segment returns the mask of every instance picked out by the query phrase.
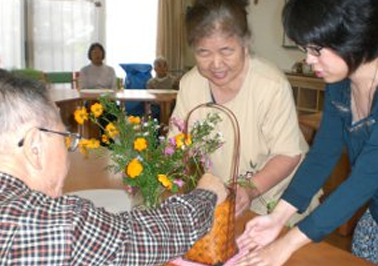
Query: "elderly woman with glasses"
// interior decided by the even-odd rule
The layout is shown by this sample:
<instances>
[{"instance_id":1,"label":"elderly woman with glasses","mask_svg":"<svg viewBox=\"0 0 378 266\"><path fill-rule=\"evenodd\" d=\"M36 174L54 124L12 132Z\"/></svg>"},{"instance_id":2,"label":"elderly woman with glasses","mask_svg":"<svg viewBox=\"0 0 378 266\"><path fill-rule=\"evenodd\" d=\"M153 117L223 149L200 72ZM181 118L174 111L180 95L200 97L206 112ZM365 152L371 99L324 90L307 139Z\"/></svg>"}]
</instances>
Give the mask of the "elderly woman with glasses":
<instances>
[{"instance_id":1,"label":"elderly woman with glasses","mask_svg":"<svg viewBox=\"0 0 378 266\"><path fill-rule=\"evenodd\" d=\"M212 227L214 206L220 203L227 197L227 189L214 175L206 174L200 179L197 189L186 195L174 196L170 198L158 208L152 211L134 210L117 214L107 212L102 208L97 208L90 202L76 196L62 195L64 182L69 168L68 151L74 151L81 137L79 134L67 132L61 120L58 108L52 100L46 87L38 82L14 77L6 71L0 69L0 224L1 231L0 265L37 265L41 266L62 265L160 265L184 253Z\"/></svg>"},{"instance_id":2,"label":"elderly woman with glasses","mask_svg":"<svg viewBox=\"0 0 378 266\"><path fill-rule=\"evenodd\" d=\"M239 240L239 247L247 252L234 265L263 265L278 266L284 264L294 251L312 241L319 241L349 219L359 208L367 204L368 208L355 229L352 244L352 253L378 265L378 105L377 101L378 69L378 0L289 0L283 11L283 24L287 35L307 53L306 61L312 68L315 74L327 83L323 117L313 145L308 155L299 168L291 183L272 213L266 216L259 217L250 221L243 235ZM305 211L314 193L326 182L344 149L346 148L351 166L351 172L347 179L318 207L308 216L286 234L277 239L279 233L292 214Z\"/></svg>"}]
</instances>

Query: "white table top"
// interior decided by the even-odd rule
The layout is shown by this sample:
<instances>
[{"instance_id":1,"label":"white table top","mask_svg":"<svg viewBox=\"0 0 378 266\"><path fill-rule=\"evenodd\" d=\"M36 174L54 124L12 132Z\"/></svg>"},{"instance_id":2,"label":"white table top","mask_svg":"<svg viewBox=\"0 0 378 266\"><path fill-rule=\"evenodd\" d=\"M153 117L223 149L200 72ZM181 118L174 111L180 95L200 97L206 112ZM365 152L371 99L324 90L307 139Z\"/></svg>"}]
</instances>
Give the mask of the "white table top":
<instances>
[{"instance_id":1,"label":"white table top","mask_svg":"<svg viewBox=\"0 0 378 266\"><path fill-rule=\"evenodd\" d=\"M66 194L75 195L89 200L93 202L96 207L104 207L107 211L115 213L127 211L131 210L134 205L135 207L136 201L134 198L127 194L127 192L121 189L92 189L88 190L84 190L71 192Z\"/></svg>"},{"instance_id":2,"label":"white table top","mask_svg":"<svg viewBox=\"0 0 378 266\"><path fill-rule=\"evenodd\" d=\"M136 89L125 89L114 93L114 98L121 101L145 101L166 102L170 102L176 99L177 95L177 90L158 90ZM94 90L81 92L73 89L67 88L56 89L52 88L50 92L53 100L58 103L68 101L86 99L94 99L105 93L102 89L98 91Z\"/></svg>"}]
</instances>

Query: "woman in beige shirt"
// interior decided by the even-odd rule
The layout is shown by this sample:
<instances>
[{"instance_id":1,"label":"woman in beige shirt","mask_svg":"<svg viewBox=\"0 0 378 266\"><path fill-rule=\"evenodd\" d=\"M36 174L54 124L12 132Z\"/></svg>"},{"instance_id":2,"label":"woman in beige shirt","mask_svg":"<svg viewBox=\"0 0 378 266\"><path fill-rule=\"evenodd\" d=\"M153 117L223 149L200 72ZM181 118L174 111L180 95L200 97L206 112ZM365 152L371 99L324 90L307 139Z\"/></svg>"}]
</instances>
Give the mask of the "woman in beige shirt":
<instances>
[{"instance_id":1,"label":"woman in beige shirt","mask_svg":"<svg viewBox=\"0 0 378 266\"><path fill-rule=\"evenodd\" d=\"M187 14L186 21L188 43L192 47L196 61L196 66L181 78L176 107L172 116L185 119L189 111L201 103L212 102L223 105L231 110L237 117L241 130L240 174L248 179L256 188L239 187L237 195L236 215L249 208L260 214L264 214L268 212L267 204L276 202L288 184L295 170L308 148L299 128L290 85L282 72L266 61L251 54L248 48L250 37L250 31L248 26L246 8L248 1L217 0L219 1L196 1ZM233 129L224 116L222 124L218 130L224 135L226 142L211 158L213 163L211 171L227 182L229 177L233 148ZM204 118L209 110L201 110L193 114L199 118ZM300 217L296 217L291 221L297 221ZM313 205L318 204L316 199Z\"/></svg>"}]
</instances>

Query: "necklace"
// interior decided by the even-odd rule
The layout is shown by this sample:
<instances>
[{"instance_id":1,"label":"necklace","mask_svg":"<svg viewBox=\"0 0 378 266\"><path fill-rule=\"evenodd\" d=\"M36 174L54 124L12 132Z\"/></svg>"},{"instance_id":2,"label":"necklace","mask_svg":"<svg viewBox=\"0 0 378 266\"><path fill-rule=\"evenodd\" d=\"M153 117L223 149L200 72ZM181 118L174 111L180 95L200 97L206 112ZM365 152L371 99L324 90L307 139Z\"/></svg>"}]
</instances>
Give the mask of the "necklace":
<instances>
[{"instance_id":1,"label":"necklace","mask_svg":"<svg viewBox=\"0 0 378 266\"><path fill-rule=\"evenodd\" d=\"M371 112L372 106L373 91L375 81L377 76L378 67L378 63L377 61L376 65L372 80L370 86L368 98L368 103L367 110L368 111L364 112L361 107L357 102L357 99L355 89L352 88L352 98L356 113L356 115L353 120L356 122L365 118L369 116ZM355 84L354 83L355 88L361 91L359 87Z\"/></svg>"}]
</instances>

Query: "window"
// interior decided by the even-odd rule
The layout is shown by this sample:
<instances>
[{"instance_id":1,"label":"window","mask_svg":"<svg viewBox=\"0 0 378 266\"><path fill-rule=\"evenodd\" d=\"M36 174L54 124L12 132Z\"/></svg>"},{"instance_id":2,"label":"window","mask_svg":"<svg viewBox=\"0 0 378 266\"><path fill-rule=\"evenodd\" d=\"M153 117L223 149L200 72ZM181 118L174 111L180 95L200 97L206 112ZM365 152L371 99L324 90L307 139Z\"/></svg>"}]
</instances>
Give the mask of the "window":
<instances>
[{"instance_id":1,"label":"window","mask_svg":"<svg viewBox=\"0 0 378 266\"><path fill-rule=\"evenodd\" d=\"M157 15L157 0L140 0L136 1L112 0L0 0L0 50L1 66L9 69L16 68L31 67L45 71L76 71L88 63L87 51L91 42L99 42L104 45L107 53L105 62L115 68L120 77L124 76L124 72L117 64L122 63L152 63L155 56Z\"/></svg>"},{"instance_id":2,"label":"window","mask_svg":"<svg viewBox=\"0 0 378 266\"><path fill-rule=\"evenodd\" d=\"M4 0L0 0L0 52L1 66L7 68L24 67L24 56L23 45L24 41L23 34L23 24L20 18L23 17L22 9L23 5L23 0L16 0L10 1Z\"/></svg>"},{"instance_id":3,"label":"window","mask_svg":"<svg viewBox=\"0 0 378 266\"><path fill-rule=\"evenodd\" d=\"M158 0L140 0L136 1L126 0L109 0L106 4L106 41L107 63L115 68L117 75L121 77L125 75L124 71L119 67L119 63L145 63L152 64L156 54L156 43L157 21Z\"/></svg>"}]
</instances>

